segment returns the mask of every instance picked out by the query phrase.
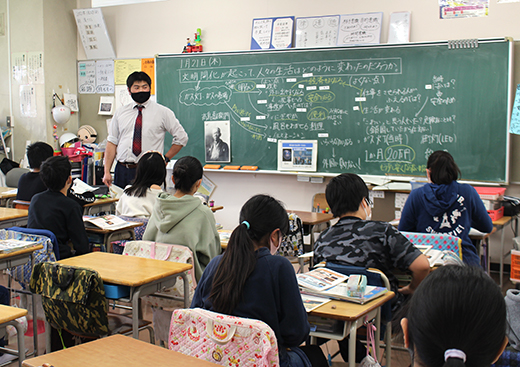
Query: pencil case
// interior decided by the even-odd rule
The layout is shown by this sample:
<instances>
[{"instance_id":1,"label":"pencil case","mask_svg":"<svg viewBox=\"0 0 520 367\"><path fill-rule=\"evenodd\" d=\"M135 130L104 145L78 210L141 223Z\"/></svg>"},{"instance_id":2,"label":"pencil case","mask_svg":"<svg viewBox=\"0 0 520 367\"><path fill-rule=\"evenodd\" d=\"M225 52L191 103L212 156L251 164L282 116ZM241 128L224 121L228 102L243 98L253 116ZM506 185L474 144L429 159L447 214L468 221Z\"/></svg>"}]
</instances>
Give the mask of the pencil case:
<instances>
[{"instance_id":1,"label":"pencil case","mask_svg":"<svg viewBox=\"0 0 520 367\"><path fill-rule=\"evenodd\" d=\"M367 284L367 279L365 275L359 275L353 274L355 275L350 275L347 282L347 296L351 297L362 298L364 297L365 292Z\"/></svg>"}]
</instances>

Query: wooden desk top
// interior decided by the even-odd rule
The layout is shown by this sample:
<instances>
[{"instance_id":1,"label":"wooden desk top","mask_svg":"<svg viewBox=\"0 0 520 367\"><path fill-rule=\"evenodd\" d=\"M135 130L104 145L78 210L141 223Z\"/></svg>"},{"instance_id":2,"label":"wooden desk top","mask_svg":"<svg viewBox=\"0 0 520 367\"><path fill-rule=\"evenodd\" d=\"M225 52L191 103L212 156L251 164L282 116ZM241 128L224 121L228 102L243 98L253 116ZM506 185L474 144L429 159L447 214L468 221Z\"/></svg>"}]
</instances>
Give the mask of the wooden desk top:
<instances>
[{"instance_id":1,"label":"wooden desk top","mask_svg":"<svg viewBox=\"0 0 520 367\"><path fill-rule=\"evenodd\" d=\"M84 207L89 207L101 205L114 203L118 201L118 199L116 198L104 198L102 199L96 199L93 203L85 204Z\"/></svg>"},{"instance_id":2,"label":"wooden desk top","mask_svg":"<svg viewBox=\"0 0 520 367\"><path fill-rule=\"evenodd\" d=\"M57 263L68 265L89 268L97 271L100 275L104 282L135 287L145 284L176 274L186 271L192 268L191 264L180 263L129 256L101 252L90 253L61 260Z\"/></svg>"},{"instance_id":3,"label":"wooden desk top","mask_svg":"<svg viewBox=\"0 0 520 367\"><path fill-rule=\"evenodd\" d=\"M17 188L9 187L0 187L0 199L7 199L16 197L17 193L6 193L9 191L14 190Z\"/></svg>"},{"instance_id":4,"label":"wooden desk top","mask_svg":"<svg viewBox=\"0 0 520 367\"><path fill-rule=\"evenodd\" d=\"M23 209L7 208L0 207L0 221L4 220L8 220L20 218L29 216L28 215L28 211L27 209Z\"/></svg>"},{"instance_id":5,"label":"wooden desk top","mask_svg":"<svg viewBox=\"0 0 520 367\"><path fill-rule=\"evenodd\" d=\"M362 305L356 303L344 301L339 301L333 300L315 309L309 313L314 316L318 316L340 320L345 321L354 321L366 314L375 309L394 297L394 292L389 291L382 296ZM336 308L332 308L333 304Z\"/></svg>"},{"instance_id":6,"label":"wooden desk top","mask_svg":"<svg viewBox=\"0 0 520 367\"><path fill-rule=\"evenodd\" d=\"M16 251L0 254L0 261L4 259L6 259L17 256L22 254L31 253L35 251L39 250L43 248L43 244L39 243L41 244L37 244L34 246L26 248Z\"/></svg>"},{"instance_id":7,"label":"wooden desk top","mask_svg":"<svg viewBox=\"0 0 520 367\"><path fill-rule=\"evenodd\" d=\"M130 223L126 226L121 228L113 229L102 229L98 227L90 227L85 226L86 231L94 233L105 234L107 234L122 230L126 230L144 225L140 222L127 222Z\"/></svg>"},{"instance_id":8,"label":"wooden desk top","mask_svg":"<svg viewBox=\"0 0 520 367\"><path fill-rule=\"evenodd\" d=\"M513 218L514 217L508 216L503 216L503 217L497 220L492 222L493 224L493 226L497 226L500 227L505 225L509 223Z\"/></svg>"},{"instance_id":9,"label":"wooden desk top","mask_svg":"<svg viewBox=\"0 0 520 367\"><path fill-rule=\"evenodd\" d=\"M0 324L2 324L6 322L11 321L20 317L24 316L28 314L28 311L25 309L9 306L4 305L0 305Z\"/></svg>"},{"instance_id":10,"label":"wooden desk top","mask_svg":"<svg viewBox=\"0 0 520 367\"><path fill-rule=\"evenodd\" d=\"M333 215L329 212L328 214L324 213L305 211L287 210L288 213L293 213L297 215L301 219L303 224L306 225L315 225L327 222L333 219Z\"/></svg>"},{"instance_id":11,"label":"wooden desk top","mask_svg":"<svg viewBox=\"0 0 520 367\"><path fill-rule=\"evenodd\" d=\"M45 363L57 367L83 367L87 366L106 367L120 366L131 367L156 366L199 367L208 367L215 366L215 364L193 357L188 356L126 336L120 335L115 335L100 339L48 354L25 360L22 365L26 367L38 367Z\"/></svg>"}]
</instances>

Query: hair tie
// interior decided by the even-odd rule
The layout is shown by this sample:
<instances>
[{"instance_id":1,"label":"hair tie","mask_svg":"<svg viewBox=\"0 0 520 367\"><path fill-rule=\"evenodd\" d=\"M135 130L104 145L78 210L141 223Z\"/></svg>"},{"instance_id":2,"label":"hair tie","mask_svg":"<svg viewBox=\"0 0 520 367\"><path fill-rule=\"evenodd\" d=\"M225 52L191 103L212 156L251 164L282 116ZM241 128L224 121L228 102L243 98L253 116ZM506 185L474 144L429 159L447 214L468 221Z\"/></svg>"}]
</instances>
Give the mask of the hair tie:
<instances>
[{"instance_id":1,"label":"hair tie","mask_svg":"<svg viewBox=\"0 0 520 367\"><path fill-rule=\"evenodd\" d=\"M444 356L445 362L450 358L456 358L461 359L465 364L466 360L466 354L462 351L458 349L449 349L445 351Z\"/></svg>"},{"instance_id":2,"label":"hair tie","mask_svg":"<svg viewBox=\"0 0 520 367\"><path fill-rule=\"evenodd\" d=\"M250 228L250 224L246 221L244 221L240 224L243 224L247 227L248 231Z\"/></svg>"}]
</instances>

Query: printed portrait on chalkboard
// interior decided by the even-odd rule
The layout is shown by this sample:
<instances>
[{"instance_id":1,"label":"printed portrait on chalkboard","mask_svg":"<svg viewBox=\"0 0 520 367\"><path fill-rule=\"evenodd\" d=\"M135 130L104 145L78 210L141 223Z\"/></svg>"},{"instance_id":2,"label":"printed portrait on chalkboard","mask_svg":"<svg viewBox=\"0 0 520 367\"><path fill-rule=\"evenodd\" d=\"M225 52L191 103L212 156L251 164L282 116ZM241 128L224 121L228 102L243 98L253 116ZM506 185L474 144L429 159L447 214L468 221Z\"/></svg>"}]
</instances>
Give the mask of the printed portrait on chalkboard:
<instances>
[{"instance_id":1,"label":"printed portrait on chalkboard","mask_svg":"<svg viewBox=\"0 0 520 367\"><path fill-rule=\"evenodd\" d=\"M286 162L290 162L292 159L292 149L283 149L283 161Z\"/></svg>"},{"instance_id":2,"label":"printed portrait on chalkboard","mask_svg":"<svg viewBox=\"0 0 520 367\"><path fill-rule=\"evenodd\" d=\"M205 154L206 162L217 162L228 163L231 161L230 148L229 141L230 143L230 125L229 121L205 121L205 147L206 151Z\"/></svg>"}]
</instances>

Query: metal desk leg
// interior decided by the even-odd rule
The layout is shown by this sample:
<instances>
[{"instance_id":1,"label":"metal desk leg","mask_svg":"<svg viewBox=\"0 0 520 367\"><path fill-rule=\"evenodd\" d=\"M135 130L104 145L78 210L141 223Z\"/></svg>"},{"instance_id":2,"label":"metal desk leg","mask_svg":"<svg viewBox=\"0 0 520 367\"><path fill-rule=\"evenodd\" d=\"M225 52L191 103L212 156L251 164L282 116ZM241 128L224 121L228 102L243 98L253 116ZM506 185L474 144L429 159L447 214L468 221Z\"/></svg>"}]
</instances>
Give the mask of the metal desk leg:
<instances>
[{"instance_id":1,"label":"metal desk leg","mask_svg":"<svg viewBox=\"0 0 520 367\"><path fill-rule=\"evenodd\" d=\"M503 277L504 257L504 234L505 236L504 226L502 226L501 229L501 243L500 262L500 282L499 280L500 289L502 289L503 285Z\"/></svg>"},{"instance_id":2,"label":"metal desk leg","mask_svg":"<svg viewBox=\"0 0 520 367\"><path fill-rule=\"evenodd\" d=\"M45 321L45 329L46 347L46 353L51 353L51 327L50 323L46 320Z\"/></svg>"},{"instance_id":3,"label":"metal desk leg","mask_svg":"<svg viewBox=\"0 0 520 367\"><path fill-rule=\"evenodd\" d=\"M132 335L134 339L139 339L139 311L140 301L139 303L140 295L140 289L135 290L131 291L132 297L132 331L133 331Z\"/></svg>"},{"instance_id":4,"label":"metal desk leg","mask_svg":"<svg viewBox=\"0 0 520 367\"><path fill-rule=\"evenodd\" d=\"M38 320L37 315L37 307L36 302L37 296L33 293L31 293L32 305L33 327L33 334L34 352L34 356L38 356L38 341L37 324ZM31 255L31 269L34 269L34 251ZM50 352L50 349L47 351Z\"/></svg>"},{"instance_id":5,"label":"metal desk leg","mask_svg":"<svg viewBox=\"0 0 520 367\"><path fill-rule=\"evenodd\" d=\"M190 297L189 281L188 280L186 271L180 274L180 275L183 280L184 292L184 306L185 308L189 308L191 304L189 297Z\"/></svg>"},{"instance_id":6,"label":"metal desk leg","mask_svg":"<svg viewBox=\"0 0 520 367\"><path fill-rule=\"evenodd\" d=\"M356 366L355 362L356 356L356 340L357 326L357 322L353 321L350 326L349 341L349 354L348 359L349 367L352 366Z\"/></svg>"}]
</instances>

